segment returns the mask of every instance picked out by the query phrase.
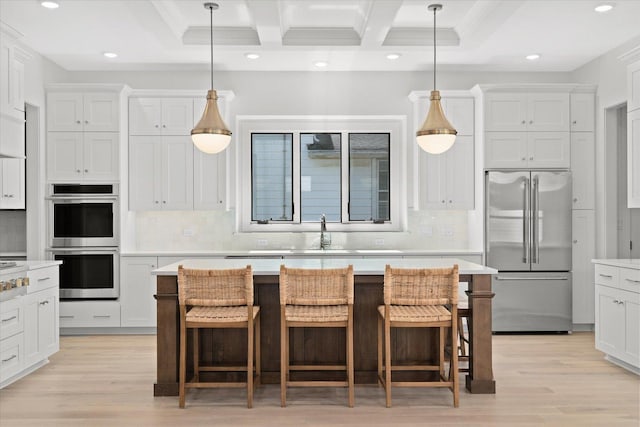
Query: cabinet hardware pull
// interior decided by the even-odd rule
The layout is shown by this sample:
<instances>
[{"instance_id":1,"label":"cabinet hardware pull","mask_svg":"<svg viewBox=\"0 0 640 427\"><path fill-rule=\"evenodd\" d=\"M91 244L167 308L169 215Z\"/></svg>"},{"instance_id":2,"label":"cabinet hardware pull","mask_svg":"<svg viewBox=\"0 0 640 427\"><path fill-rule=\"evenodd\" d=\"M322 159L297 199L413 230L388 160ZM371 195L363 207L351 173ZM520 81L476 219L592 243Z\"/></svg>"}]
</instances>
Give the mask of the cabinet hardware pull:
<instances>
[{"instance_id":1,"label":"cabinet hardware pull","mask_svg":"<svg viewBox=\"0 0 640 427\"><path fill-rule=\"evenodd\" d=\"M607 278L612 278L612 275L607 275L600 273L599 276Z\"/></svg>"},{"instance_id":2,"label":"cabinet hardware pull","mask_svg":"<svg viewBox=\"0 0 640 427\"><path fill-rule=\"evenodd\" d=\"M633 283L640 283L640 280L635 280L627 278L624 279L627 281Z\"/></svg>"},{"instance_id":3,"label":"cabinet hardware pull","mask_svg":"<svg viewBox=\"0 0 640 427\"><path fill-rule=\"evenodd\" d=\"M614 299L612 302L616 304L620 303L619 302L618 300Z\"/></svg>"},{"instance_id":4,"label":"cabinet hardware pull","mask_svg":"<svg viewBox=\"0 0 640 427\"><path fill-rule=\"evenodd\" d=\"M11 359L15 359L17 356L18 355L14 354L12 356L6 359L2 359L2 363L4 363L13 360Z\"/></svg>"},{"instance_id":5,"label":"cabinet hardware pull","mask_svg":"<svg viewBox=\"0 0 640 427\"><path fill-rule=\"evenodd\" d=\"M17 318L18 317L14 315L14 316L4 319L2 319L2 322L7 322L13 320Z\"/></svg>"},{"instance_id":6,"label":"cabinet hardware pull","mask_svg":"<svg viewBox=\"0 0 640 427\"><path fill-rule=\"evenodd\" d=\"M521 161L522 159L522 161L526 161L526 157L522 157Z\"/></svg>"},{"instance_id":7,"label":"cabinet hardware pull","mask_svg":"<svg viewBox=\"0 0 640 427\"><path fill-rule=\"evenodd\" d=\"M49 302L50 301L46 300L42 302L40 302L40 305L45 305L49 303Z\"/></svg>"},{"instance_id":8,"label":"cabinet hardware pull","mask_svg":"<svg viewBox=\"0 0 640 427\"><path fill-rule=\"evenodd\" d=\"M93 315L94 318L109 318L112 316L110 315Z\"/></svg>"},{"instance_id":9,"label":"cabinet hardware pull","mask_svg":"<svg viewBox=\"0 0 640 427\"><path fill-rule=\"evenodd\" d=\"M42 277L44 278L40 278L36 279L38 280L38 282L49 280L50 280L50 277Z\"/></svg>"},{"instance_id":10,"label":"cabinet hardware pull","mask_svg":"<svg viewBox=\"0 0 640 427\"><path fill-rule=\"evenodd\" d=\"M62 315L58 317L66 319L71 319L75 317L74 315Z\"/></svg>"},{"instance_id":11,"label":"cabinet hardware pull","mask_svg":"<svg viewBox=\"0 0 640 427\"><path fill-rule=\"evenodd\" d=\"M497 280L529 280L533 281L538 280L561 280L565 281L570 280L566 277L505 277L495 276L494 278Z\"/></svg>"}]
</instances>

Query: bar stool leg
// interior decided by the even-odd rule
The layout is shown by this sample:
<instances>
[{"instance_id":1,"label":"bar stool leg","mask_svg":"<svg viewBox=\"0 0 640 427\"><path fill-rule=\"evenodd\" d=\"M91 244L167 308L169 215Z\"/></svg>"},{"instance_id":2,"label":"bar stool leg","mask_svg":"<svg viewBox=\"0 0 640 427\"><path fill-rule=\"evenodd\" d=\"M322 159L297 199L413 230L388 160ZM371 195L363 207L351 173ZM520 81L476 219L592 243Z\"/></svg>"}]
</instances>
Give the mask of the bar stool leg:
<instances>
[{"instance_id":1,"label":"bar stool leg","mask_svg":"<svg viewBox=\"0 0 640 427\"><path fill-rule=\"evenodd\" d=\"M386 407L390 408L392 403L391 402L392 375L392 371L390 333L390 322L388 309L384 320L385 324L385 379L386 405Z\"/></svg>"},{"instance_id":2,"label":"bar stool leg","mask_svg":"<svg viewBox=\"0 0 640 427\"><path fill-rule=\"evenodd\" d=\"M260 325L260 314L259 312L256 318L255 335L255 361L256 381L256 385L259 385L261 382L261 356Z\"/></svg>"},{"instance_id":3,"label":"bar stool leg","mask_svg":"<svg viewBox=\"0 0 640 427\"><path fill-rule=\"evenodd\" d=\"M179 380L179 407L184 409L185 405L185 394L186 360L186 329L184 323L185 322L181 322L180 333L180 341Z\"/></svg>"},{"instance_id":4,"label":"bar stool leg","mask_svg":"<svg viewBox=\"0 0 640 427\"><path fill-rule=\"evenodd\" d=\"M193 342L193 351L194 373L194 381L199 383L200 379L199 374L200 374L199 363L199 328L192 328Z\"/></svg>"},{"instance_id":5,"label":"bar stool leg","mask_svg":"<svg viewBox=\"0 0 640 427\"><path fill-rule=\"evenodd\" d=\"M377 366L378 376L376 381L378 385L385 385L382 383L383 373L383 324L381 316L378 313L377 320Z\"/></svg>"},{"instance_id":6,"label":"bar stool leg","mask_svg":"<svg viewBox=\"0 0 640 427\"><path fill-rule=\"evenodd\" d=\"M287 376L288 340L288 328L286 324L285 313L284 308L282 308L281 311L281 360L280 368L281 372L280 378L281 398L281 407L286 407L286 386Z\"/></svg>"},{"instance_id":7,"label":"bar stool leg","mask_svg":"<svg viewBox=\"0 0 640 427\"><path fill-rule=\"evenodd\" d=\"M247 342L248 347L247 350L247 407L252 409L253 395L253 364L254 342L254 334L253 325L254 327L253 316L251 312L247 322L247 333L248 337Z\"/></svg>"},{"instance_id":8,"label":"bar stool leg","mask_svg":"<svg viewBox=\"0 0 640 427\"><path fill-rule=\"evenodd\" d=\"M354 405L354 371L353 338L353 318L352 313L353 307L349 306L350 313L348 323L346 337L347 335L347 341L346 345L347 351L347 364L348 386L348 394L349 406L351 409Z\"/></svg>"}]
</instances>

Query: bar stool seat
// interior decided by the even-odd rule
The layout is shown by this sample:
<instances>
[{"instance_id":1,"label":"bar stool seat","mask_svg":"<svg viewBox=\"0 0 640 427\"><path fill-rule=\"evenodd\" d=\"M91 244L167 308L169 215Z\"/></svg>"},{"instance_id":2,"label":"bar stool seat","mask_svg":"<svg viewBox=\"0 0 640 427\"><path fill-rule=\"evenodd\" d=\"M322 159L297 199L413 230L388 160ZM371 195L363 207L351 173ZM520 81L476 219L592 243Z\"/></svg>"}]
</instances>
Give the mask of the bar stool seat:
<instances>
[{"instance_id":1,"label":"bar stool seat","mask_svg":"<svg viewBox=\"0 0 640 427\"><path fill-rule=\"evenodd\" d=\"M349 314L348 311L348 306L343 305L327 306L297 306L287 305L285 308L285 317L288 322L293 322L297 321L304 322L347 322Z\"/></svg>"},{"instance_id":2,"label":"bar stool seat","mask_svg":"<svg viewBox=\"0 0 640 427\"><path fill-rule=\"evenodd\" d=\"M238 322L246 322L248 318L247 308L244 306L222 307L196 306L189 310L186 314L186 321L189 322ZM259 313L259 307L255 306L253 312L253 319L255 320Z\"/></svg>"},{"instance_id":3,"label":"bar stool seat","mask_svg":"<svg viewBox=\"0 0 640 427\"><path fill-rule=\"evenodd\" d=\"M390 306L390 318L391 322L400 322L404 321L417 322L448 321L451 319L451 314L444 306ZM379 306L378 309L379 314L384 318L385 314L385 306Z\"/></svg>"}]
</instances>

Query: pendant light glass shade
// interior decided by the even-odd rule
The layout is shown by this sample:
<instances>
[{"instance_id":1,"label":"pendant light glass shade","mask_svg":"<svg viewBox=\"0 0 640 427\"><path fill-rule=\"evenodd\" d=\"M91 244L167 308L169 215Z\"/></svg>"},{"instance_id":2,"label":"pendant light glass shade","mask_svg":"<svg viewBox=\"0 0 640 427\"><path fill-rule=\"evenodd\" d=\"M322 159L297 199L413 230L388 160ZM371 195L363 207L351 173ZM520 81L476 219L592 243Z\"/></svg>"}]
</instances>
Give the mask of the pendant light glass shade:
<instances>
[{"instance_id":1,"label":"pendant light glass shade","mask_svg":"<svg viewBox=\"0 0 640 427\"><path fill-rule=\"evenodd\" d=\"M428 10L433 11L434 17L434 24L433 28L434 32L433 40L434 54L434 89L431 91L429 112L422 126L416 133L416 140L419 146L425 151L431 154L440 154L451 148L454 144L457 132L445 117L441 104L441 97L439 92L436 88L436 12L443 7L439 4L433 4L428 6Z\"/></svg>"},{"instance_id":2,"label":"pendant light glass shade","mask_svg":"<svg viewBox=\"0 0 640 427\"><path fill-rule=\"evenodd\" d=\"M213 10L218 9L218 4L214 3L205 3L204 7L210 10L211 23L210 28L210 32L211 38L210 42L211 54L211 88L207 94L207 100L203 114L200 120L191 132L192 141L197 148L201 151L210 154L218 153L226 149L230 142L232 133L227 127L221 117L217 104L218 97L216 92L213 88Z\"/></svg>"}]
</instances>

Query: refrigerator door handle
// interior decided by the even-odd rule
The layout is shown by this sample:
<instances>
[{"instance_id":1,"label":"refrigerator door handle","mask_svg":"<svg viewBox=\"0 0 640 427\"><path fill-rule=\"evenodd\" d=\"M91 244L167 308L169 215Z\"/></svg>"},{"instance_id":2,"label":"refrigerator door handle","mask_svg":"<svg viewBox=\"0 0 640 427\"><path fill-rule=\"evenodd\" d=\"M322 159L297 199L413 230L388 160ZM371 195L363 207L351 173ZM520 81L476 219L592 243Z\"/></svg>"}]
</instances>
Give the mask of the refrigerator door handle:
<instances>
[{"instance_id":1,"label":"refrigerator door handle","mask_svg":"<svg viewBox=\"0 0 640 427\"><path fill-rule=\"evenodd\" d=\"M536 175L533 179L533 189L532 193L533 197L533 205L532 209L533 213L532 228L533 252L532 257L532 263L539 263L539 177Z\"/></svg>"},{"instance_id":2,"label":"refrigerator door handle","mask_svg":"<svg viewBox=\"0 0 640 427\"><path fill-rule=\"evenodd\" d=\"M530 208L529 204L530 200L529 198L530 190L530 181L528 178L524 178L524 190L523 195L524 199L523 208L523 216L522 214L523 222L523 263L529 263L530 251L530 244L529 240L530 232L529 228L530 226Z\"/></svg>"}]
</instances>

